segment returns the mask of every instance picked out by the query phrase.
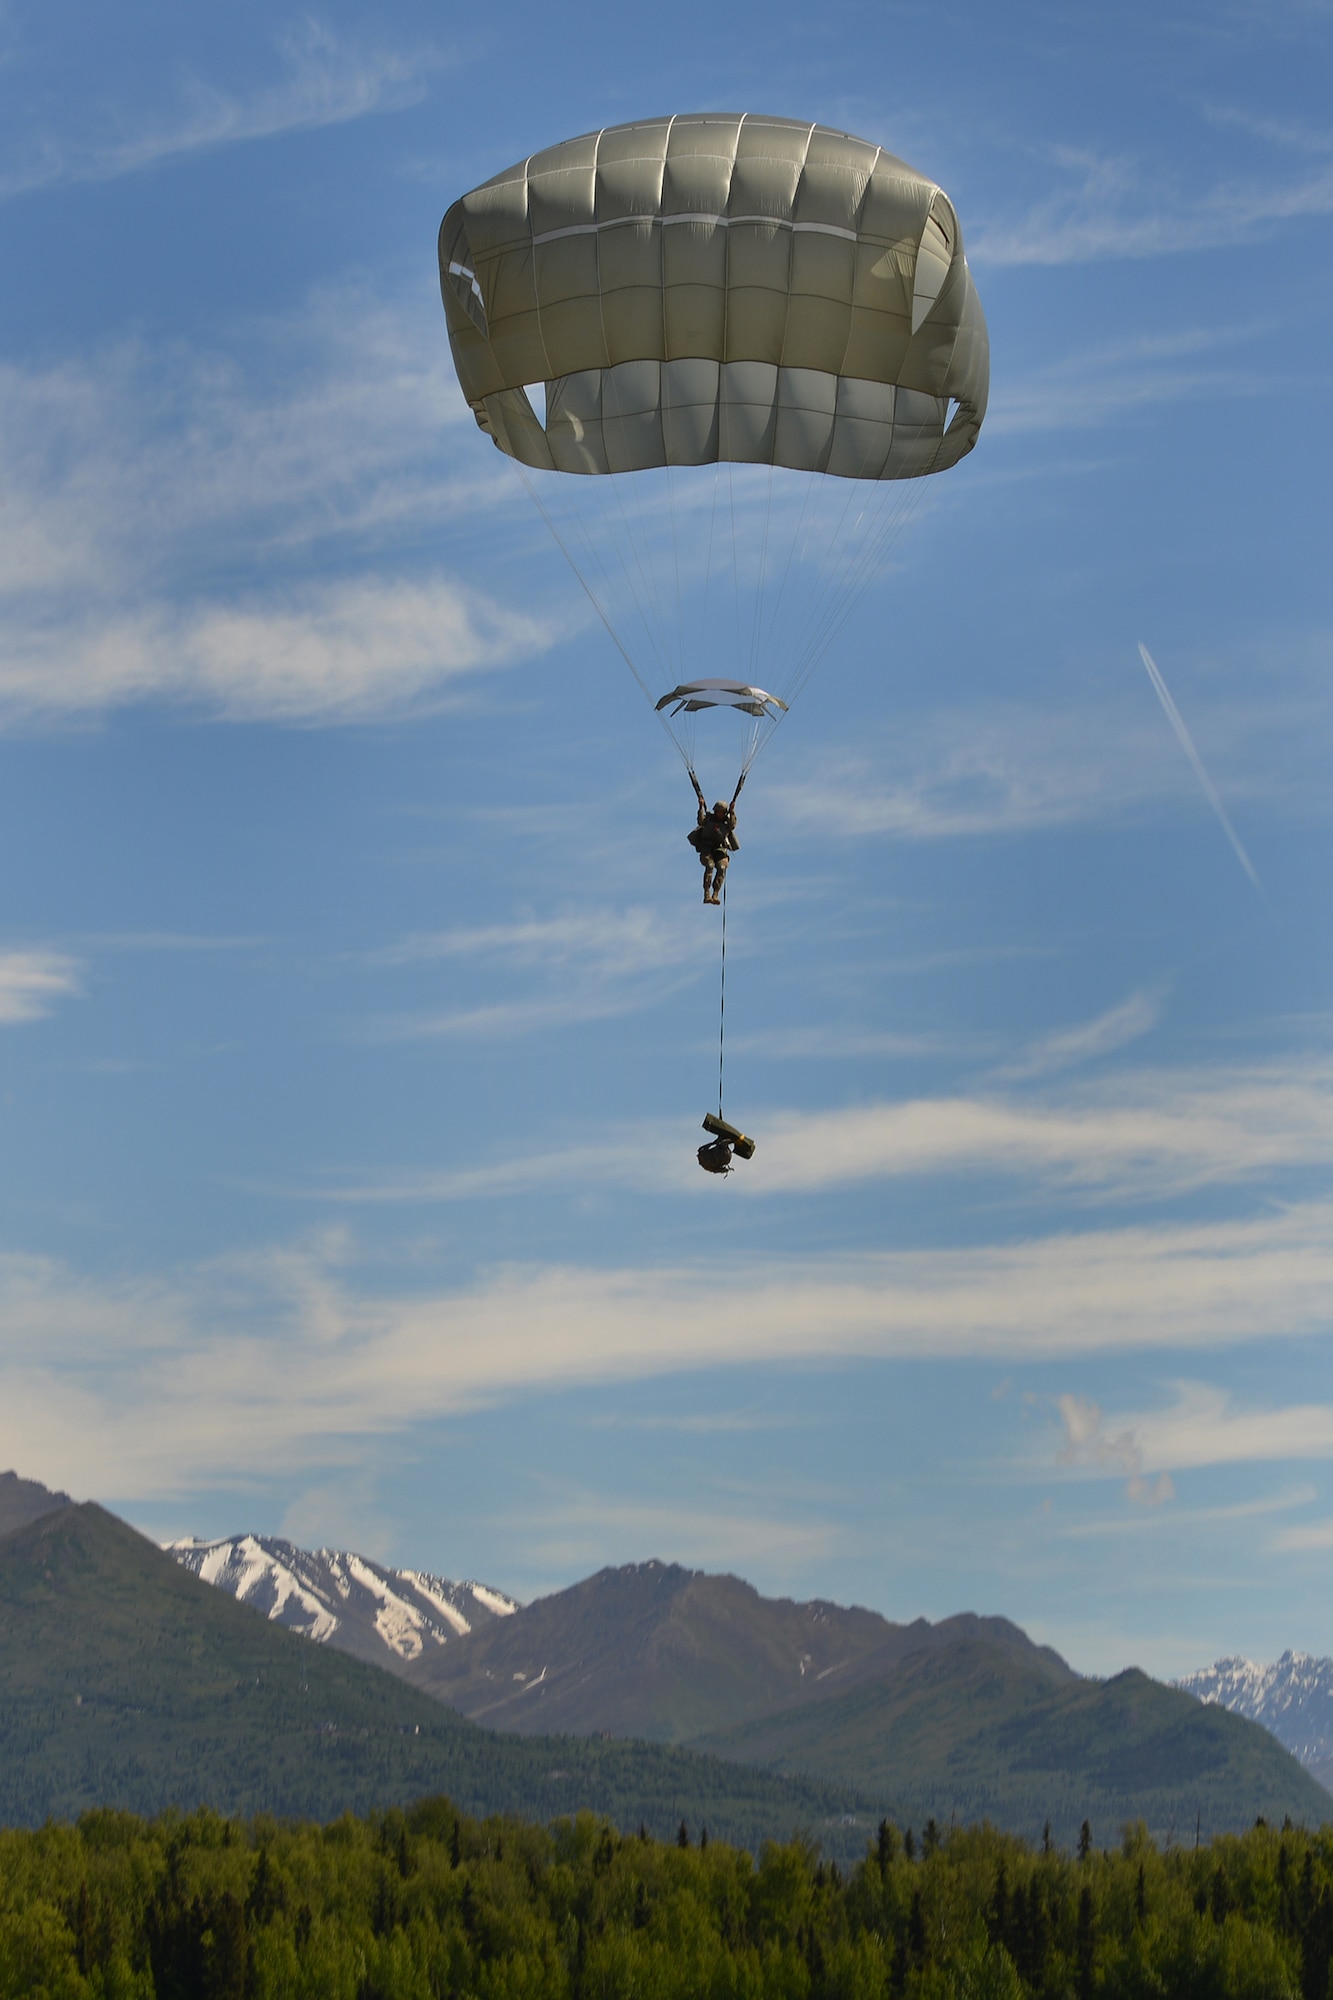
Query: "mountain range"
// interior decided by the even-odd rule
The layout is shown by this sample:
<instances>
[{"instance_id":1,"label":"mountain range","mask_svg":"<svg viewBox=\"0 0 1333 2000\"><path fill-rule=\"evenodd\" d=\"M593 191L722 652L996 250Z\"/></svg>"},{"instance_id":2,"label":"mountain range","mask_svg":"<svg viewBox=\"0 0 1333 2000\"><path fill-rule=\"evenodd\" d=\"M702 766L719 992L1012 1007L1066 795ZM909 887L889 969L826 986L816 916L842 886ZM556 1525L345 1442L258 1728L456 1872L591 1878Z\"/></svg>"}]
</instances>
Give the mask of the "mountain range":
<instances>
[{"instance_id":1,"label":"mountain range","mask_svg":"<svg viewBox=\"0 0 1333 2000\"><path fill-rule=\"evenodd\" d=\"M1274 1663L1264 1666L1240 1657L1230 1657L1173 1683L1206 1703L1216 1703L1265 1727L1299 1759L1329 1790L1333 1792L1333 1659L1288 1650Z\"/></svg>"},{"instance_id":2,"label":"mountain range","mask_svg":"<svg viewBox=\"0 0 1333 2000\"><path fill-rule=\"evenodd\" d=\"M97 1805L142 1811L206 1802L221 1811L328 1817L444 1791L471 1813L511 1812L542 1820L585 1806L623 1825L671 1833L681 1818L748 1846L805 1827L840 1861L857 1856L881 1815L909 1824L977 1818L1070 1844L1085 1817L1102 1843L1139 1817L1155 1832L1241 1828L1258 1816L1322 1823L1329 1797L1259 1725L1131 1670L1106 1683L1084 1679L1006 1620L971 1617L898 1626L866 1610L764 1599L746 1583L656 1562L624 1566L524 1607L484 1585L461 1586L326 1550L308 1559L288 1545L162 1551L106 1512L21 1481L0 1481L0 1819L30 1824ZM305 1597L273 1588L249 1604L202 1580L242 1585L277 1559ZM282 1629L282 1609L334 1643ZM353 1656L372 1642L395 1671Z\"/></svg>"},{"instance_id":3,"label":"mountain range","mask_svg":"<svg viewBox=\"0 0 1333 2000\"><path fill-rule=\"evenodd\" d=\"M434 1642L380 1651L399 1676L474 1721L522 1737L558 1730L583 1739L610 1736L679 1746L868 1796L900 1820L989 1817L1016 1830L1071 1840L1085 1816L1107 1833L1140 1816L1163 1835L1174 1826L1242 1826L1260 1814L1321 1821L1328 1799L1264 1731L1132 1670L1108 1682L1088 1681L1006 1619L968 1615L899 1625L863 1608L767 1599L742 1580L652 1561L610 1569L523 1607L477 1584L507 1609ZM320 1573L346 1578L361 1559L326 1549L313 1558L282 1544L242 1540L214 1545L218 1580L256 1573L260 1548L268 1581L251 1596L289 1617L293 1580ZM415 1573L374 1565L377 1587L406 1602ZM435 1577L436 1594L462 1589Z\"/></svg>"},{"instance_id":4,"label":"mountain range","mask_svg":"<svg viewBox=\"0 0 1333 2000\"><path fill-rule=\"evenodd\" d=\"M630 1830L642 1823L660 1837L671 1838L682 1819L749 1848L807 1827L841 1860L858 1856L876 1825L873 1803L852 1788L778 1776L670 1746L562 1737L523 1738L486 1731L396 1676L329 1645L314 1645L206 1584L124 1523L94 1504L77 1505L40 1491L20 1496L28 1518L0 1535L0 1825L35 1825L102 1807L145 1813L207 1805L222 1813L330 1819L443 1793L476 1817L505 1812L540 1821L587 1808Z\"/></svg>"},{"instance_id":5,"label":"mountain range","mask_svg":"<svg viewBox=\"0 0 1333 2000\"><path fill-rule=\"evenodd\" d=\"M1007 1620L965 1614L936 1623L892 1624L876 1613L820 1601L767 1600L735 1577L715 1577L656 1562L607 1571L526 1607L493 1587L382 1564L343 1550L304 1551L285 1539L243 1536L168 1545L180 1562L290 1628L396 1670L470 1717L510 1732L606 1730L658 1740L728 1745L728 1729L750 1730L736 1741L757 1752L773 1732L751 1727L763 1718L825 1700L883 1676L915 1653L938 1653L971 1639L1049 1673L1051 1689L1080 1681L1052 1649L1035 1647ZM1233 1657L1174 1682L1172 1687L1261 1724L1333 1791L1333 1660L1288 1651L1271 1666ZM8 1475L0 1476L0 1522L3 1512Z\"/></svg>"}]
</instances>

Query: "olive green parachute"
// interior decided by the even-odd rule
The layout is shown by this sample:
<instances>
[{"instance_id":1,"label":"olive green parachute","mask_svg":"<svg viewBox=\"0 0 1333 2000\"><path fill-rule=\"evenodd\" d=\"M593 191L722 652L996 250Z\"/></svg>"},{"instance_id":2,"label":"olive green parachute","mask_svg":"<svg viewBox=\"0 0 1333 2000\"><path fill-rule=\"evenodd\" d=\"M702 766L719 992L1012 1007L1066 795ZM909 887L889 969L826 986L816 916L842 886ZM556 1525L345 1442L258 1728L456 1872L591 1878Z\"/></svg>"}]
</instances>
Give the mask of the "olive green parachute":
<instances>
[{"instance_id":1,"label":"olive green parachute","mask_svg":"<svg viewBox=\"0 0 1333 2000\"><path fill-rule=\"evenodd\" d=\"M973 449L986 410L989 364L987 333L954 209L940 187L876 145L825 127L775 118L707 113L643 120L569 140L532 155L453 203L440 226L440 280L456 372L479 425L514 463L620 652L693 772L695 716L706 711L709 729L741 728L741 776L848 619L929 481Z\"/></svg>"},{"instance_id":2,"label":"olive green parachute","mask_svg":"<svg viewBox=\"0 0 1333 2000\"><path fill-rule=\"evenodd\" d=\"M603 473L728 460L876 480L912 477L949 467L974 446L986 407L988 335L952 206L940 188L879 147L821 126L747 115L699 114L634 122L554 145L496 176L449 208L439 235L441 286L458 378L480 424L504 451L534 469ZM545 384L544 423L526 391Z\"/></svg>"}]
</instances>

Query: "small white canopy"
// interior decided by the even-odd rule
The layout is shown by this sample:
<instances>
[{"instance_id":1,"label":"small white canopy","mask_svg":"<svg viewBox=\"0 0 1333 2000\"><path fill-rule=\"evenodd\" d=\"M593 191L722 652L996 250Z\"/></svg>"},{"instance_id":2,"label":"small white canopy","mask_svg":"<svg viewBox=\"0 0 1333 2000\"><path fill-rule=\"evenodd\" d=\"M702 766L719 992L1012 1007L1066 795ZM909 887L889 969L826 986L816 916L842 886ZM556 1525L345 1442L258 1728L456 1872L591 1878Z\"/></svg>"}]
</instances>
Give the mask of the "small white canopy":
<instances>
[{"instance_id":1,"label":"small white canopy","mask_svg":"<svg viewBox=\"0 0 1333 2000\"><path fill-rule=\"evenodd\" d=\"M756 718L773 717L787 710L787 703L761 688L727 679L711 678L678 685L655 704L659 712L671 705L672 716L683 712L692 714L704 709L723 707L741 711Z\"/></svg>"}]
</instances>

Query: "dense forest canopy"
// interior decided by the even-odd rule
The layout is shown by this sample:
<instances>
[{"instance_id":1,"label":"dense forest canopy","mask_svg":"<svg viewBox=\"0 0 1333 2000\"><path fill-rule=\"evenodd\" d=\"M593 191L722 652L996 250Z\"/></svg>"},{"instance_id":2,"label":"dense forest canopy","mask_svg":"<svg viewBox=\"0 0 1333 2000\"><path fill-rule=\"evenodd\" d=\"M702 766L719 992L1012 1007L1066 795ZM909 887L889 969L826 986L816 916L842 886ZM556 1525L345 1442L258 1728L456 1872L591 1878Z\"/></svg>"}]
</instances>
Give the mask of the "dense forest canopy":
<instances>
[{"instance_id":1,"label":"dense forest canopy","mask_svg":"<svg viewBox=\"0 0 1333 2000\"><path fill-rule=\"evenodd\" d=\"M323 1825L171 1814L150 1821L106 1810L38 1830L0 1832L0 1997L27 2000L422 2000L475 1995L480 2000L768 2000L932 2000L1170 1996L1170 2000L1328 2000L1333 1939L1333 1832L1259 1825L1243 1836L1159 1850L1139 1825L1100 1851L1086 1826L1076 1854L1028 1844L990 1828L900 1830L886 1821L860 1864L844 1874L808 1841L766 1845L757 1859L682 1824L674 1844L620 1833L588 1813L546 1829L511 1819L470 1820L441 1797L409 1809Z\"/></svg>"}]
</instances>

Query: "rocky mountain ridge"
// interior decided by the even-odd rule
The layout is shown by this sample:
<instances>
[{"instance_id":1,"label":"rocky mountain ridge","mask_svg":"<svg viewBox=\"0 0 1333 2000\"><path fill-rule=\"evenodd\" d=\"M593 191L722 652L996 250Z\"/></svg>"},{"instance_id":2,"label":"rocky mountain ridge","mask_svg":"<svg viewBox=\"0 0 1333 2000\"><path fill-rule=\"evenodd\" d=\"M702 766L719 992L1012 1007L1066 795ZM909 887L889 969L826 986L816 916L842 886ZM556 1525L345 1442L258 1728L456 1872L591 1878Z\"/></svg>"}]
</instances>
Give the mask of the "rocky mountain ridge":
<instances>
[{"instance_id":1,"label":"rocky mountain ridge","mask_svg":"<svg viewBox=\"0 0 1333 2000\"><path fill-rule=\"evenodd\" d=\"M12 1470L0 1472L0 1536L10 1533L50 1512L70 1504L70 1496L63 1492L52 1491L38 1482L25 1479Z\"/></svg>"},{"instance_id":2,"label":"rocky mountain ridge","mask_svg":"<svg viewBox=\"0 0 1333 2000\"><path fill-rule=\"evenodd\" d=\"M1219 1705L1265 1727L1327 1787L1333 1790L1333 1659L1287 1650L1272 1664L1260 1664L1239 1656L1228 1657L1173 1683L1205 1703Z\"/></svg>"},{"instance_id":3,"label":"rocky mountain ridge","mask_svg":"<svg viewBox=\"0 0 1333 2000\"><path fill-rule=\"evenodd\" d=\"M820 1703L895 1669L906 1658L977 1638L1001 1656L1019 1655L1056 1684L1079 1678L1053 1650L1037 1646L1008 1620L964 1614L937 1623L896 1624L874 1611L827 1602L766 1598L742 1579L655 1561L609 1568L519 1609L505 1624L480 1629L463 1645L414 1660L407 1677L476 1721L517 1733L605 1731L681 1743L795 1706Z\"/></svg>"},{"instance_id":4,"label":"rocky mountain ridge","mask_svg":"<svg viewBox=\"0 0 1333 2000\"><path fill-rule=\"evenodd\" d=\"M402 1671L409 1663L520 1609L515 1599L474 1580L456 1582L428 1572L382 1564L353 1552L326 1548L308 1551L281 1537L242 1535L211 1540L189 1538L167 1543L167 1552L195 1575L263 1613L273 1621L318 1643L328 1643L374 1664Z\"/></svg>"}]
</instances>

